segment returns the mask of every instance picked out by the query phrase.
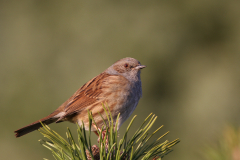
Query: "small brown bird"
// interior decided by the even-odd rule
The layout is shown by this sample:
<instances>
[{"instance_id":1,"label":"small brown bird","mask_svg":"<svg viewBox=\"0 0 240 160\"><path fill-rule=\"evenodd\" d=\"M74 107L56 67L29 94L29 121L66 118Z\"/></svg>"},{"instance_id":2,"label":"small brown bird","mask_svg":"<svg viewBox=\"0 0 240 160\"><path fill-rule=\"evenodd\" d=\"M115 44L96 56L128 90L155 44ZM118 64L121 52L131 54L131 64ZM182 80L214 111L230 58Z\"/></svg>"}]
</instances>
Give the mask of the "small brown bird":
<instances>
[{"instance_id":1,"label":"small brown bird","mask_svg":"<svg viewBox=\"0 0 240 160\"><path fill-rule=\"evenodd\" d=\"M98 128L101 128L104 123L99 113L103 116L104 120L107 121L107 117L101 104L107 103L109 107L114 121L114 126L118 114L120 113L119 121L117 126L118 130L122 124L132 113L136 107L142 94L141 82L140 75L140 69L144 68L147 66L141 65L139 61L133 58L123 58L115 63L103 72L85 84L79 89L65 102L51 114L43 118L24 127L14 131L16 137L20 137L28 133L38 129L42 126L40 122L47 124L47 125L56 122L69 121L75 123L77 122L80 126L84 121L85 129L87 130L89 129L88 120L88 110L91 112L96 123ZM96 131L96 126L91 128L91 131Z\"/></svg>"}]
</instances>

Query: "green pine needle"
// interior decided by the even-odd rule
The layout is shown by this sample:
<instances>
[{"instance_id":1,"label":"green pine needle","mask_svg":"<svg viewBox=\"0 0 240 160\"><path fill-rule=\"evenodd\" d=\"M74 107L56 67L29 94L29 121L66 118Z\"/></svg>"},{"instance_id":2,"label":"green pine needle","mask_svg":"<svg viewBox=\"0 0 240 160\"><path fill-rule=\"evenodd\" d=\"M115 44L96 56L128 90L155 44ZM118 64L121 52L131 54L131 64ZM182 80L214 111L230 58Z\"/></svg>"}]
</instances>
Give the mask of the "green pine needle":
<instances>
[{"instance_id":1,"label":"green pine needle","mask_svg":"<svg viewBox=\"0 0 240 160\"><path fill-rule=\"evenodd\" d=\"M129 131L136 117L135 115L130 122L122 139L120 139L118 144L118 134L117 127L120 114L118 116L114 126L113 119L109 108L106 103L103 107L108 120L107 124L104 120L105 126L102 126L101 131L97 131L100 137L100 141L98 145L99 152L93 153L90 136L92 135L90 131L87 137L86 131L84 127L84 122L82 126L77 125L78 141L76 142L73 137L69 128L67 130L67 141L57 133L49 128L46 124L42 124L43 127L39 129L40 133L50 141L43 140L39 140L41 144L52 152L53 156L56 160L85 160L92 159L96 158L102 160L122 160L126 159L135 160L146 160L151 159L160 160L173 149L170 149L179 142L179 138L171 142L167 141L160 143L160 139L169 133L168 132L161 136L157 139L152 142L150 140L154 134L156 134L163 126L160 127L152 133L150 135L149 132L150 128L152 127L157 118L157 116L151 114L144 120L142 124L131 138L127 139ZM92 112L88 112L89 120L89 129L91 130L92 123L96 125L91 113ZM104 129L106 131L106 135L102 141L102 133ZM108 144L106 144L106 139L108 136Z\"/></svg>"}]
</instances>

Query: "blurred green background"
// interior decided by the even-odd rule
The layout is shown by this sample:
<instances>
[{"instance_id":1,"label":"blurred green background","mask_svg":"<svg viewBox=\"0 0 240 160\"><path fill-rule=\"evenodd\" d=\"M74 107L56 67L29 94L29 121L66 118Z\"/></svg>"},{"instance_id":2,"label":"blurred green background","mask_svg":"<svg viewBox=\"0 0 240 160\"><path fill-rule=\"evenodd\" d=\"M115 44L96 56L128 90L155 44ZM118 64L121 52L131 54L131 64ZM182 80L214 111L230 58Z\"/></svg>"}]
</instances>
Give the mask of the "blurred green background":
<instances>
[{"instance_id":1,"label":"blurred green background","mask_svg":"<svg viewBox=\"0 0 240 160\"><path fill-rule=\"evenodd\" d=\"M53 159L51 153L39 144L38 140L42 138L39 132L34 132L26 136L16 139L13 131L48 115L72 95L83 84L103 71L117 60L126 57L132 57L137 59L148 68L142 70L143 97L133 114L138 116L137 120L141 122L151 111L159 117L155 128L163 124L166 126L160 131L159 136L169 130L171 131L166 139L173 140L180 137L181 141L175 148L173 152L165 157L166 160L174 159L181 160L198 160L203 159L201 152L204 145L215 141L226 124L232 124L238 126L240 122L240 25L240 1L228 0L207 0L199 1L185 0L151 1L145 2L139 1L131 2L107 1L103 2L95 1L75 1L39 0L5 1L1 0L0 5L0 117L0 145L1 159L10 159L27 160L47 158ZM50 127L64 136L68 125L74 133L77 127L73 124L65 123L49 125ZM120 138L125 130L128 121L120 128ZM135 122L137 128L139 123Z\"/></svg>"}]
</instances>

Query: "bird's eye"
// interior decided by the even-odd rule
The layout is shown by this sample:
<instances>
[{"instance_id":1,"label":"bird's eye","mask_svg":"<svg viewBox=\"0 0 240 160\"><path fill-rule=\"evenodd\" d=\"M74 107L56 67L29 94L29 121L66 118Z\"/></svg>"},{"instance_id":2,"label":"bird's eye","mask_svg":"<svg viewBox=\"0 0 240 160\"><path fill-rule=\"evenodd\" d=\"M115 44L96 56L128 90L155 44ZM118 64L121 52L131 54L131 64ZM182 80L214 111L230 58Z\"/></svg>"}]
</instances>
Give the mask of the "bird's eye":
<instances>
[{"instance_id":1,"label":"bird's eye","mask_svg":"<svg viewBox=\"0 0 240 160\"><path fill-rule=\"evenodd\" d=\"M127 62L125 65L124 63L124 67L127 68L128 66Z\"/></svg>"}]
</instances>

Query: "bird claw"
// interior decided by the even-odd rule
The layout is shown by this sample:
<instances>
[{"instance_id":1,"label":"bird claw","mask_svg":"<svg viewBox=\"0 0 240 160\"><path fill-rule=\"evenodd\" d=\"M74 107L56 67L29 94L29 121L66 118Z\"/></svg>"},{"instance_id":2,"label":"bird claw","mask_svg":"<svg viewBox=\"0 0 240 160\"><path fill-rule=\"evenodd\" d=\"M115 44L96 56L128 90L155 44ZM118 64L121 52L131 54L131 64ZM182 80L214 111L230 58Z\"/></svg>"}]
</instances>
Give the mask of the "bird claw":
<instances>
[{"instance_id":1,"label":"bird claw","mask_svg":"<svg viewBox=\"0 0 240 160\"><path fill-rule=\"evenodd\" d=\"M102 137L101 135L103 141L105 138L106 135L106 142L105 144L108 144L108 136L106 134L106 131L102 131ZM98 138L98 143L100 143L100 135Z\"/></svg>"}]
</instances>

